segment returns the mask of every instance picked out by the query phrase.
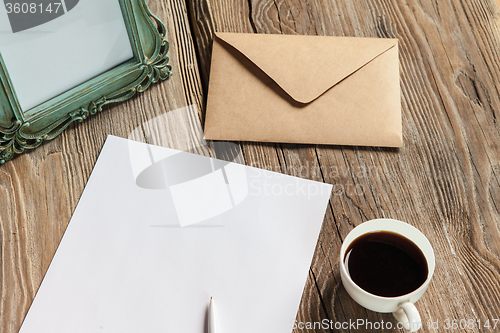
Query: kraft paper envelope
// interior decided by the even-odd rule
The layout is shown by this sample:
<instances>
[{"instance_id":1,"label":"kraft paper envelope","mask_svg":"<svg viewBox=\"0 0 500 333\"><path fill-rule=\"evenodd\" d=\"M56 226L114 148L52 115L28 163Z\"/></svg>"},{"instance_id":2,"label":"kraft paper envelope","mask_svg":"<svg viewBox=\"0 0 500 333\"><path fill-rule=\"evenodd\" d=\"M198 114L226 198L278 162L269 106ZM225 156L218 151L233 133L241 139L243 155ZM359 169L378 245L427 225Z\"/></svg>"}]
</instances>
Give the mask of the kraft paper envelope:
<instances>
[{"instance_id":1,"label":"kraft paper envelope","mask_svg":"<svg viewBox=\"0 0 500 333\"><path fill-rule=\"evenodd\" d=\"M373 146L402 147L401 104L400 100L398 39L247 34L229 33L216 33L214 39L204 138L212 140L226 140Z\"/></svg>"}]
</instances>

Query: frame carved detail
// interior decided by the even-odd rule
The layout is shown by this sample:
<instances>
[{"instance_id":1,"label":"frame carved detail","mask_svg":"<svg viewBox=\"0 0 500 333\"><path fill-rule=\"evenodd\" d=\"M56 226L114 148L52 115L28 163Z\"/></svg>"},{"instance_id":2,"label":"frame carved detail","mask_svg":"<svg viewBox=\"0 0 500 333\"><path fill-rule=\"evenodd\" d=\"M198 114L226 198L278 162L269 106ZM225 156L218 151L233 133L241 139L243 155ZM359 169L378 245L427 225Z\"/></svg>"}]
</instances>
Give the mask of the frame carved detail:
<instances>
[{"instance_id":1,"label":"frame carved detail","mask_svg":"<svg viewBox=\"0 0 500 333\"><path fill-rule=\"evenodd\" d=\"M81 122L91 116L101 112L104 105L124 101L146 90L153 84L169 78L172 74L168 56L169 44L165 38L166 34L165 26L150 10L144 0L119 0L134 54L134 58L93 79L86 82L24 113L20 107L5 64L0 54L0 165L29 149L38 148L44 141L54 139L73 122Z\"/></svg>"}]
</instances>

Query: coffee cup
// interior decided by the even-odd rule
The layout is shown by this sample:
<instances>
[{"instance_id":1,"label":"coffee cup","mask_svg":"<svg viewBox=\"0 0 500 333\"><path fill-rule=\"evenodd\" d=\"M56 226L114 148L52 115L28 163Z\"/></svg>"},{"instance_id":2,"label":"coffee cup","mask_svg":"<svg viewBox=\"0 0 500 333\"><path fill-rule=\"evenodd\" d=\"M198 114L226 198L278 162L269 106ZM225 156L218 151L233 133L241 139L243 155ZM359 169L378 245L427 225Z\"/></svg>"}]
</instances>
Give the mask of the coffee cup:
<instances>
[{"instance_id":1,"label":"coffee cup","mask_svg":"<svg viewBox=\"0 0 500 333\"><path fill-rule=\"evenodd\" d=\"M342 282L347 292L358 304L372 311L383 313L392 313L399 322L398 327L402 327L411 332L417 331L422 325L419 313L414 304L423 295L431 280L435 267L435 259L433 250L428 240L419 230L404 222L390 219L377 219L363 223L352 230L345 239L341 247L340 256L340 270Z\"/></svg>"}]
</instances>

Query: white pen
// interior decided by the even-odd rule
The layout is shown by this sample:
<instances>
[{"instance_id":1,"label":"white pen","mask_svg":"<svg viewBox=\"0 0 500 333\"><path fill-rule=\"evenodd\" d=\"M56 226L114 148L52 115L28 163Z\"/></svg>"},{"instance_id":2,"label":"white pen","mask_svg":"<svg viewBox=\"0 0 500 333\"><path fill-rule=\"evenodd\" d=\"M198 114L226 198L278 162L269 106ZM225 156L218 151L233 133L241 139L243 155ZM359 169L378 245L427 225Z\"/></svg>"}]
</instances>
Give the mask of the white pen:
<instances>
[{"instance_id":1,"label":"white pen","mask_svg":"<svg viewBox=\"0 0 500 333\"><path fill-rule=\"evenodd\" d=\"M212 296L211 298L209 311L208 326L208 333L217 333L216 316L215 306L214 301Z\"/></svg>"}]
</instances>

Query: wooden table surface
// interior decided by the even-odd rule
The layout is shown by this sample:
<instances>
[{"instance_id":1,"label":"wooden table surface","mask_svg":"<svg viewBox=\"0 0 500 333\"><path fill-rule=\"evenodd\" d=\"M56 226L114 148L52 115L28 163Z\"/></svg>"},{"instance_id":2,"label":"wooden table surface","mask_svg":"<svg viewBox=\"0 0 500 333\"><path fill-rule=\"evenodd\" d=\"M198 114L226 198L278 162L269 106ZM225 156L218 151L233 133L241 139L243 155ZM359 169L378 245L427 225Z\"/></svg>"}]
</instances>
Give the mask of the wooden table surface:
<instances>
[{"instance_id":1,"label":"wooden table surface","mask_svg":"<svg viewBox=\"0 0 500 333\"><path fill-rule=\"evenodd\" d=\"M436 0L274 0L147 0L151 8L167 26L173 77L127 102L106 108L102 113L82 123L72 126L56 139L0 167L0 333L17 333L33 299L74 210L107 135L129 137L135 128L175 110L187 107L196 117L186 117L184 126L193 137L199 129L197 114L202 120L210 69L211 40L214 31L232 32L399 38L404 147L400 149L256 143L239 143L217 153L214 149L198 152L224 158L234 150L241 149L244 163L328 183L334 186L297 319L302 322L315 322L327 319L337 322L364 319L372 322L393 321L392 315L371 312L356 304L347 294L339 278L338 255L343 238L356 226L370 219L386 217L405 221L418 228L429 238L436 255L436 271L428 290L417 304L424 324L423 332L444 332L445 320L474 322L473 328L455 329L451 331L490 332L500 331L500 323L493 330L494 321L500 318L500 127L497 119L500 115L500 8L495 0L440 1ZM184 144L171 136L179 131L177 124L170 123L142 137L143 141L175 147ZM332 332L330 329L303 329L296 332ZM426 324L437 321L440 329L429 329ZM192 139L189 135L176 135L188 141ZM488 319L491 328L483 327Z\"/></svg>"}]
</instances>

